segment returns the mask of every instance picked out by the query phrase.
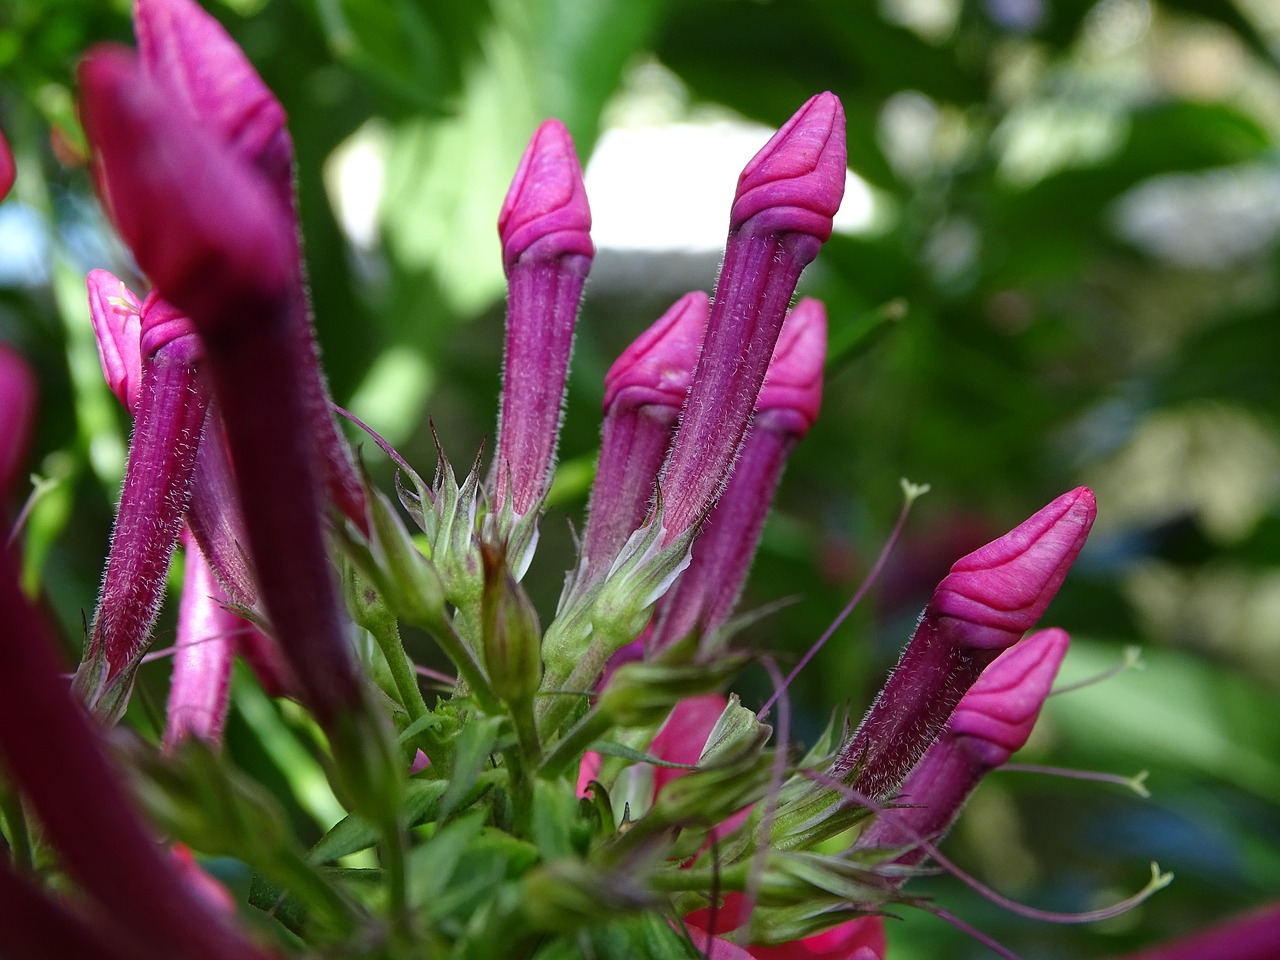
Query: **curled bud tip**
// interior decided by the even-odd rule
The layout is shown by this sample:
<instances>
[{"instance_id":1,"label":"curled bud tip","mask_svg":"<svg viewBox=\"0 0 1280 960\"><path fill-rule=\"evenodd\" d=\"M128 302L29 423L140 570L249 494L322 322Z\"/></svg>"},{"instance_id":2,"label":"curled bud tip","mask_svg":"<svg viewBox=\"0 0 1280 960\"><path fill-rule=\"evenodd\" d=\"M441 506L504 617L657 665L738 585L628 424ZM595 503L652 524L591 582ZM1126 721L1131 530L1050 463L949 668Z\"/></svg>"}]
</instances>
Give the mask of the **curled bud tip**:
<instances>
[{"instance_id":1,"label":"curled bud tip","mask_svg":"<svg viewBox=\"0 0 1280 960\"><path fill-rule=\"evenodd\" d=\"M104 377L110 389L131 414L136 411L141 380L141 308L135 295L117 278L106 270L94 269L86 278L90 314Z\"/></svg>"},{"instance_id":2,"label":"curled bud tip","mask_svg":"<svg viewBox=\"0 0 1280 960\"><path fill-rule=\"evenodd\" d=\"M731 231L737 230L757 216L759 228L770 233L798 232L811 235L824 242L830 237L833 216L839 207L844 193L847 161L844 112L839 99L832 93L826 92L812 97L770 140L745 167L740 177L731 215Z\"/></svg>"},{"instance_id":3,"label":"curled bud tip","mask_svg":"<svg viewBox=\"0 0 1280 960\"><path fill-rule=\"evenodd\" d=\"M982 547L958 561L938 587L930 604L930 612L941 620L950 619L964 624L964 645L975 648L1001 648L1010 645L1037 621L1052 599L1085 542L1096 515L1096 502L1092 491L1081 486L1056 499L1006 535Z\"/></svg>"},{"instance_id":4,"label":"curled bud tip","mask_svg":"<svg viewBox=\"0 0 1280 960\"><path fill-rule=\"evenodd\" d=\"M827 337L827 318L824 304L813 298L803 298L792 310L784 323L770 362L765 382L757 399L755 408L757 416L771 412L772 416L787 419L782 428L802 437L816 420L820 408Z\"/></svg>"},{"instance_id":5,"label":"curled bud tip","mask_svg":"<svg viewBox=\"0 0 1280 960\"><path fill-rule=\"evenodd\" d=\"M504 266L508 271L522 258L550 260L572 255L591 258L595 252L589 235L591 219L580 165L569 132L559 120L551 119L544 122L535 133L522 158L500 213L498 224L504 255Z\"/></svg>"},{"instance_id":6,"label":"curled bud tip","mask_svg":"<svg viewBox=\"0 0 1280 960\"><path fill-rule=\"evenodd\" d=\"M710 311L710 299L704 291L693 291L683 296L622 353L606 374L603 406L606 413L619 401L631 407L655 404L678 409L683 405Z\"/></svg>"},{"instance_id":7,"label":"curled bud tip","mask_svg":"<svg viewBox=\"0 0 1280 960\"><path fill-rule=\"evenodd\" d=\"M162 347L181 337L194 333L194 326L187 316L162 298L157 290L152 290L143 302L141 309L141 332L139 345L141 356L146 357L153 357Z\"/></svg>"},{"instance_id":8,"label":"curled bud tip","mask_svg":"<svg viewBox=\"0 0 1280 960\"><path fill-rule=\"evenodd\" d=\"M982 674L978 680L963 697L950 718L948 728L952 735L968 739L970 748L981 753L991 767L999 766L1024 745L1047 697L1069 645L1069 636L1064 630L1054 628L1036 632L1000 655Z\"/></svg>"},{"instance_id":9,"label":"curled bud tip","mask_svg":"<svg viewBox=\"0 0 1280 960\"><path fill-rule=\"evenodd\" d=\"M81 62L79 73L83 124L95 154L101 188L119 231L164 298L198 321L216 318L220 326L255 321L267 304L284 303L296 270L296 241L292 219L272 198L267 181L194 116L172 108L170 93L141 70L131 52L118 47L97 47Z\"/></svg>"},{"instance_id":10,"label":"curled bud tip","mask_svg":"<svg viewBox=\"0 0 1280 960\"><path fill-rule=\"evenodd\" d=\"M186 100L192 112L212 128L217 137L270 178L274 191L288 206L292 205L292 146L285 126L286 112L224 27L194 0L136 0L133 14L141 68L151 77Z\"/></svg>"}]
</instances>

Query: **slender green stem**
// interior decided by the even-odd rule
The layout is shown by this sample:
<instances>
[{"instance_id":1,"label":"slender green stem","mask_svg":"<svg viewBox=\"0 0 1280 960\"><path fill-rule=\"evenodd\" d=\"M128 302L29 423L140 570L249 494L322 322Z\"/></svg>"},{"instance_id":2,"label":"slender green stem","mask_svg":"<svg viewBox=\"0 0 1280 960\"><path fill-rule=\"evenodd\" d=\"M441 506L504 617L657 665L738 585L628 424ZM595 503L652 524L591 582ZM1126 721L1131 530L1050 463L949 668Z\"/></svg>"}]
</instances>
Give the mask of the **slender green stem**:
<instances>
[{"instance_id":1,"label":"slender green stem","mask_svg":"<svg viewBox=\"0 0 1280 960\"><path fill-rule=\"evenodd\" d=\"M556 777L573 762L580 759L587 747L610 728L610 719L597 709L589 712L558 742L547 757L543 761L539 772L546 777Z\"/></svg>"},{"instance_id":2,"label":"slender green stem","mask_svg":"<svg viewBox=\"0 0 1280 960\"><path fill-rule=\"evenodd\" d=\"M398 820L390 820L382 827L383 843L383 866L389 903L388 907L393 936L404 945L406 956L415 955L415 938L409 906L407 884L407 835Z\"/></svg>"},{"instance_id":3,"label":"slender green stem","mask_svg":"<svg viewBox=\"0 0 1280 960\"><path fill-rule=\"evenodd\" d=\"M270 854L254 865L259 867L266 876L280 884L284 889L311 908L310 912L324 918L321 922L340 937L349 937L361 922L360 911L317 870L291 850L279 850Z\"/></svg>"},{"instance_id":4,"label":"slender green stem","mask_svg":"<svg viewBox=\"0 0 1280 960\"><path fill-rule=\"evenodd\" d=\"M675 893L689 891L701 893L717 885L722 891L744 890L748 878L749 864L744 862L720 868L718 874L709 869L687 869L683 870L669 869L657 871L647 880L649 886L656 891Z\"/></svg>"},{"instance_id":5,"label":"slender green stem","mask_svg":"<svg viewBox=\"0 0 1280 960\"><path fill-rule=\"evenodd\" d=\"M538 769L542 759L542 749L533 710L533 701L531 699L508 703L509 711L518 740L523 765L530 771Z\"/></svg>"}]
</instances>

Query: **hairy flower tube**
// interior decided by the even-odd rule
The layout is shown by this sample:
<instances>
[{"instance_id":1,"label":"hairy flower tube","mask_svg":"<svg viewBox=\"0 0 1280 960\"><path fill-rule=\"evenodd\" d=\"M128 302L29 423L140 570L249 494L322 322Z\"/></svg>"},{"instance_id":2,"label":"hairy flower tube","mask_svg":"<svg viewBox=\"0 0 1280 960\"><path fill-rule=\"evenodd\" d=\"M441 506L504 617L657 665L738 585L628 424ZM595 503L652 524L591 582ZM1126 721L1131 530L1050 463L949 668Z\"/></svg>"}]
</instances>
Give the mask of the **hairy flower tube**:
<instances>
[{"instance_id":1,"label":"hairy flower tube","mask_svg":"<svg viewBox=\"0 0 1280 960\"><path fill-rule=\"evenodd\" d=\"M1087 488L1078 488L1059 497L1009 533L956 562L935 591L899 663L858 730L832 768L833 775L846 779L857 792L878 802L888 800L939 733L963 695L1000 652L1017 642L1046 609L1086 540L1097 510L1093 495Z\"/></svg>"},{"instance_id":2,"label":"hairy flower tube","mask_svg":"<svg viewBox=\"0 0 1280 960\"><path fill-rule=\"evenodd\" d=\"M830 235L832 219L843 198L846 166L844 109L832 93L822 93L809 100L751 160L741 174L731 214L729 235L705 336L680 425L659 482L664 506L664 542L668 543L703 520L714 505L730 475L800 275Z\"/></svg>"},{"instance_id":3,"label":"hairy flower tube","mask_svg":"<svg viewBox=\"0 0 1280 960\"><path fill-rule=\"evenodd\" d=\"M753 419L730 480L693 547L690 564L656 606L649 646L658 650L698 629L704 635L704 649L708 648L708 636L725 622L737 601L757 548L766 515L790 452L816 420L821 402L823 364L826 352L826 311L820 301L805 297L793 308L784 324L755 407Z\"/></svg>"},{"instance_id":4,"label":"hairy flower tube","mask_svg":"<svg viewBox=\"0 0 1280 960\"><path fill-rule=\"evenodd\" d=\"M135 424L110 553L87 650L76 680L78 689L94 709L108 716L118 716L126 700L132 672L144 651L162 598L166 574L190 498L197 451L207 412L209 395L200 383L203 348L188 320L165 303L153 300L142 306L139 330L140 379L136 393ZM128 399L131 385L126 377L120 387Z\"/></svg>"},{"instance_id":5,"label":"hairy flower tube","mask_svg":"<svg viewBox=\"0 0 1280 960\"><path fill-rule=\"evenodd\" d=\"M1002 765L1026 743L1070 643L1066 632L1056 628L1036 632L1010 647L992 662L960 700L942 733L904 780L896 806L882 812L858 838L857 848L906 849L894 862L912 864L927 856L919 840L935 842L945 834L975 787L986 774Z\"/></svg>"},{"instance_id":6,"label":"hairy flower tube","mask_svg":"<svg viewBox=\"0 0 1280 960\"><path fill-rule=\"evenodd\" d=\"M518 518L537 508L550 485L576 317L583 285L595 251L589 233L591 222L580 166L569 134L561 122L549 119L539 127L521 160L498 219L509 290L501 406L491 480L494 514L500 517L507 508Z\"/></svg>"},{"instance_id":7,"label":"hairy flower tube","mask_svg":"<svg viewBox=\"0 0 1280 960\"><path fill-rule=\"evenodd\" d=\"M395 798L379 798L387 762L347 634L347 625L324 542L322 455L314 436L297 426L312 421L295 334L296 243L291 218L273 198L271 183L207 130L195 115L173 107L172 97L124 51L105 49L91 54L80 67L86 127L121 232L161 295L187 315L198 330L225 426L250 552L266 612L306 701L348 759L350 788L371 808ZM164 219L121 213L140 210L142 196L167 213Z\"/></svg>"},{"instance_id":8,"label":"hairy flower tube","mask_svg":"<svg viewBox=\"0 0 1280 960\"><path fill-rule=\"evenodd\" d=\"M710 299L703 291L693 291L680 298L618 357L605 376L601 449L590 499L584 542L585 569L581 578L589 583L605 573L631 534L639 528L652 507L658 472L667 454L687 392L710 310Z\"/></svg>"}]
</instances>

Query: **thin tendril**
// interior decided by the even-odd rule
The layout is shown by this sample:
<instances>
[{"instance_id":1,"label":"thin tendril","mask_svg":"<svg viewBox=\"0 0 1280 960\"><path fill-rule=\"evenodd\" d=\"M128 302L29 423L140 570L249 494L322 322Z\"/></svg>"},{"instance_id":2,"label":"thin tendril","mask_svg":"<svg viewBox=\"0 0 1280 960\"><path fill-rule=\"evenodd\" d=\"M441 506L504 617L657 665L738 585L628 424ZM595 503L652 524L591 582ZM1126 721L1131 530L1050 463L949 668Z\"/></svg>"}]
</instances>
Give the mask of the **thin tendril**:
<instances>
[{"instance_id":1,"label":"thin tendril","mask_svg":"<svg viewBox=\"0 0 1280 960\"><path fill-rule=\"evenodd\" d=\"M1144 799L1150 798L1150 793L1145 784L1149 771L1143 770L1130 777L1102 772L1079 770L1052 766L1031 764L1006 764L997 769L1004 771L1034 773L1074 779L1109 783L1125 787Z\"/></svg>"},{"instance_id":2,"label":"thin tendril","mask_svg":"<svg viewBox=\"0 0 1280 960\"><path fill-rule=\"evenodd\" d=\"M942 868L987 900L1019 916L1038 921L1062 924L1083 924L1113 918L1140 904L1173 881L1173 874L1162 872L1156 863L1151 864L1152 876L1146 885L1135 894L1108 907L1074 913L1047 911L1021 904L1002 895L964 871L942 854L934 844L907 824L901 821L896 825ZM835 790L854 802L873 810L877 815L892 814L892 809L883 807L841 781L815 771L804 771L803 775L816 782Z\"/></svg>"},{"instance_id":3,"label":"thin tendril","mask_svg":"<svg viewBox=\"0 0 1280 960\"><path fill-rule=\"evenodd\" d=\"M49 492L55 488L62 482L61 478L41 478L33 476L33 488L19 512L9 533L5 544L6 548L12 547L21 531L30 517L36 504Z\"/></svg>"},{"instance_id":4,"label":"thin tendril","mask_svg":"<svg viewBox=\"0 0 1280 960\"><path fill-rule=\"evenodd\" d=\"M176 644L171 646L150 651L141 658L141 663L150 663L168 656L174 656L180 649L206 643L244 635L250 633L253 629L250 625L231 630L225 631L198 639Z\"/></svg>"},{"instance_id":5,"label":"thin tendril","mask_svg":"<svg viewBox=\"0 0 1280 960\"><path fill-rule=\"evenodd\" d=\"M1141 658L1141 648L1135 645L1125 646L1124 654L1122 662L1113 667L1094 676L1053 689L1048 696L1056 696L1080 690L1106 681L1131 669L1143 670L1145 666Z\"/></svg>"},{"instance_id":6,"label":"thin tendril","mask_svg":"<svg viewBox=\"0 0 1280 960\"><path fill-rule=\"evenodd\" d=\"M936 916L977 941L1005 960L1021 960L1018 956L988 935L967 923L949 911L928 903L918 903L920 908Z\"/></svg>"},{"instance_id":7,"label":"thin tendril","mask_svg":"<svg viewBox=\"0 0 1280 960\"><path fill-rule=\"evenodd\" d=\"M929 489L928 485L914 485L904 479L902 483L904 492L904 502L894 527L871 570L853 597L785 679L780 690L776 690L758 713L761 719L765 718L777 699L790 685L858 605L879 575L901 533L913 502Z\"/></svg>"},{"instance_id":8,"label":"thin tendril","mask_svg":"<svg viewBox=\"0 0 1280 960\"><path fill-rule=\"evenodd\" d=\"M393 462L400 469L406 472L412 477L417 477L417 473L400 453L388 442L369 426L352 413L333 402L332 407L338 414L347 419L368 435Z\"/></svg>"},{"instance_id":9,"label":"thin tendril","mask_svg":"<svg viewBox=\"0 0 1280 960\"><path fill-rule=\"evenodd\" d=\"M790 706L781 672L773 658L766 655L760 660L775 688L770 702L778 701L778 715L776 744L771 770L769 791L764 806L759 828L759 836L770 836L779 803L782 784L785 777L790 733ZM744 892L743 915L749 918L754 909L767 860L769 849L766 844L760 844L753 854ZM743 940L749 941L751 926L749 919L740 929Z\"/></svg>"},{"instance_id":10,"label":"thin tendril","mask_svg":"<svg viewBox=\"0 0 1280 960\"><path fill-rule=\"evenodd\" d=\"M422 665L414 664L414 669L416 673L429 679L434 680L451 687L456 685L458 681L456 677L451 677L444 673Z\"/></svg>"}]
</instances>

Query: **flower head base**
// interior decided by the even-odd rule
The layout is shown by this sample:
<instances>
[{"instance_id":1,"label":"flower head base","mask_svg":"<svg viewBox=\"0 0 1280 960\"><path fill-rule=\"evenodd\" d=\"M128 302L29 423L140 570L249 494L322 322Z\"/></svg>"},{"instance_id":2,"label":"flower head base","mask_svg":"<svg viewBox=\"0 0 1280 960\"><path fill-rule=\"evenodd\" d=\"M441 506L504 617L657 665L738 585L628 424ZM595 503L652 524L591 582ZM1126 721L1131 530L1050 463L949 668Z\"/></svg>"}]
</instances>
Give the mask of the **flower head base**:
<instances>
[{"instance_id":1,"label":"flower head base","mask_svg":"<svg viewBox=\"0 0 1280 960\"><path fill-rule=\"evenodd\" d=\"M589 237L590 219L581 172L569 133L559 121L549 120L538 129L525 152L500 214L499 224L509 288L502 396L497 445L490 482L500 532L507 533L516 520L536 509L550 485L576 317L584 281L595 250ZM504 510L510 510L511 519L500 519Z\"/></svg>"}]
</instances>

